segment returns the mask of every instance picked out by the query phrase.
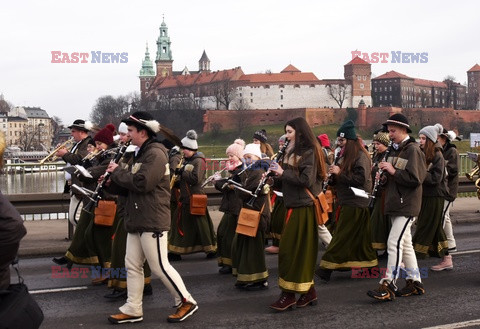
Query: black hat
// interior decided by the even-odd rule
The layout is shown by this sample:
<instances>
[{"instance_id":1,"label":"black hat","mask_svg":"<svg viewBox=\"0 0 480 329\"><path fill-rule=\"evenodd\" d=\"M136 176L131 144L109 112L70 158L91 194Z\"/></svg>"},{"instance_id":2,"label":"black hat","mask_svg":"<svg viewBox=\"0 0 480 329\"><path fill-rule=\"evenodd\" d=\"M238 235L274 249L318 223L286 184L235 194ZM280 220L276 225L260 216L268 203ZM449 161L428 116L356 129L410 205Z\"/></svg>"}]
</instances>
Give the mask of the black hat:
<instances>
[{"instance_id":1,"label":"black hat","mask_svg":"<svg viewBox=\"0 0 480 329\"><path fill-rule=\"evenodd\" d=\"M268 140L266 131L263 128L262 130L256 131L253 136L253 138L258 140L264 143L268 142L266 141Z\"/></svg>"},{"instance_id":2,"label":"black hat","mask_svg":"<svg viewBox=\"0 0 480 329\"><path fill-rule=\"evenodd\" d=\"M142 128L147 130L151 135L155 136L160 130L160 122L156 121L150 113L143 111L138 111L130 115L127 119L123 119L122 122L124 122L128 125L132 125L138 128Z\"/></svg>"},{"instance_id":3,"label":"black hat","mask_svg":"<svg viewBox=\"0 0 480 329\"><path fill-rule=\"evenodd\" d=\"M400 113L393 114L395 115L390 116L388 120L381 125L387 126L390 125L394 125L406 128L408 133L412 133L412 129L411 131L408 121L408 120L404 115Z\"/></svg>"},{"instance_id":4,"label":"black hat","mask_svg":"<svg viewBox=\"0 0 480 329\"><path fill-rule=\"evenodd\" d=\"M354 126L354 122L351 120L347 120L349 121L344 122L337 132L337 137L340 137L352 140L357 140L357 137Z\"/></svg>"},{"instance_id":5,"label":"black hat","mask_svg":"<svg viewBox=\"0 0 480 329\"><path fill-rule=\"evenodd\" d=\"M73 129L81 130L87 132L88 132L93 128L93 124L91 122L82 120L80 119L78 119L74 121L72 125L68 126L69 129Z\"/></svg>"}]
</instances>

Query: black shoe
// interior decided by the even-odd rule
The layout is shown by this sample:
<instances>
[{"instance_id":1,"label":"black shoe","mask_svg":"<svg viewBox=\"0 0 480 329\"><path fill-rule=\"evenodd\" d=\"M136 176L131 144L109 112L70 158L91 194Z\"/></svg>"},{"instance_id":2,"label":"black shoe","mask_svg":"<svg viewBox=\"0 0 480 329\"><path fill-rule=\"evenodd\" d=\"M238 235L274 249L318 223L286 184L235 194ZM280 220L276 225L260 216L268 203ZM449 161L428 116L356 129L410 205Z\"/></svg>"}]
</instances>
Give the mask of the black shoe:
<instances>
[{"instance_id":1,"label":"black shoe","mask_svg":"<svg viewBox=\"0 0 480 329\"><path fill-rule=\"evenodd\" d=\"M244 286L244 289L248 291L254 291L263 290L268 288L268 282L266 281L261 281L259 282L249 283Z\"/></svg>"},{"instance_id":2,"label":"black shoe","mask_svg":"<svg viewBox=\"0 0 480 329\"><path fill-rule=\"evenodd\" d=\"M390 301L394 300L396 295L397 295L398 291L397 287L392 283L387 282L389 281L384 281L377 289L368 291L367 294L368 296L378 300L385 301Z\"/></svg>"},{"instance_id":3,"label":"black shoe","mask_svg":"<svg viewBox=\"0 0 480 329\"><path fill-rule=\"evenodd\" d=\"M216 252L209 252L211 253L207 253L206 257L207 259L211 259L216 258L217 254Z\"/></svg>"},{"instance_id":4,"label":"black shoe","mask_svg":"<svg viewBox=\"0 0 480 329\"><path fill-rule=\"evenodd\" d=\"M219 269L219 273L222 274L230 274L232 273L232 269L231 266L227 265L223 265L223 267Z\"/></svg>"},{"instance_id":5,"label":"black shoe","mask_svg":"<svg viewBox=\"0 0 480 329\"><path fill-rule=\"evenodd\" d=\"M144 286L143 295L146 296L148 295L152 295L153 293L153 289L151 284L147 284L145 285Z\"/></svg>"},{"instance_id":6,"label":"black shoe","mask_svg":"<svg viewBox=\"0 0 480 329\"><path fill-rule=\"evenodd\" d=\"M326 269L325 269L318 267L316 271L315 269L315 274L322 282L327 283L330 281L331 273L332 275L332 270Z\"/></svg>"},{"instance_id":7,"label":"black shoe","mask_svg":"<svg viewBox=\"0 0 480 329\"><path fill-rule=\"evenodd\" d=\"M173 253L168 253L168 260L171 261L181 261L182 259L181 255Z\"/></svg>"},{"instance_id":8,"label":"black shoe","mask_svg":"<svg viewBox=\"0 0 480 329\"><path fill-rule=\"evenodd\" d=\"M241 283L237 282L236 284L235 282L235 286L237 289L244 290L246 285L248 284L244 283Z\"/></svg>"},{"instance_id":9,"label":"black shoe","mask_svg":"<svg viewBox=\"0 0 480 329\"><path fill-rule=\"evenodd\" d=\"M69 260L64 256L57 258L53 258L52 261L58 265L64 265L68 264Z\"/></svg>"},{"instance_id":10,"label":"black shoe","mask_svg":"<svg viewBox=\"0 0 480 329\"><path fill-rule=\"evenodd\" d=\"M103 296L106 298L111 299L115 299L126 298L127 296L127 290L125 289L120 290L114 289L113 288L112 292L105 295Z\"/></svg>"},{"instance_id":11,"label":"black shoe","mask_svg":"<svg viewBox=\"0 0 480 329\"><path fill-rule=\"evenodd\" d=\"M425 293L425 289L422 283L418 281L414 281L410 279L409 279L407 280L406 281L406 286L397 292L397 296L403 297L407 297L413 295L421 295Z\"/></svg>"}]
</instances>

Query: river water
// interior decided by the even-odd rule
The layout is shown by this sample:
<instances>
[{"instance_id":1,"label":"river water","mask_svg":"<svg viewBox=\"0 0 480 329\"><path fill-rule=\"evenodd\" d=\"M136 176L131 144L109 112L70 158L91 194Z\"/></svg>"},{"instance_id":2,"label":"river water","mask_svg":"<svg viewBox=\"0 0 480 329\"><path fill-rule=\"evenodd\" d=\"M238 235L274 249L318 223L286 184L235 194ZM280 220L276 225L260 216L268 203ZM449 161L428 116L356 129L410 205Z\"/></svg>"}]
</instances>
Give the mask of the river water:
<instances>
[{"instance_id":1,"label":"river water","mask_svg":"<svg viewBox=\"0 0 480 329\"><path fill-rule=\"evenodd\" d=\"M56 171L38 173L27 173L5 174L0 175L0 189L3 194L37 193L48 193L63 192L65 183L65 179L64 170Z\"/></svg>"}]
</instances>

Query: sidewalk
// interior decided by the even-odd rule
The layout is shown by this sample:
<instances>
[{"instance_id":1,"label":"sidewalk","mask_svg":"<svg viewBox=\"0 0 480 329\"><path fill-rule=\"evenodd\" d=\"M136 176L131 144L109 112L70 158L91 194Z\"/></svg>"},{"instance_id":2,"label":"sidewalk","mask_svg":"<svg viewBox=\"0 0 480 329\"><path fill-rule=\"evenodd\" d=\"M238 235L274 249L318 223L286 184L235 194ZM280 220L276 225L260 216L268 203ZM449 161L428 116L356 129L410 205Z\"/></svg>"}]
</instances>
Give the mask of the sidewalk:
<instances>
[{"instance_id":1,"label":"sidewalk","mask_svg":"<svg viewBox=\"0 0 480 329\"><path fill-rule=\"evenodd\" d=\"M22 239L19 254L21 256L60 256L64 254L71 242L67 238L68 234L67 227L67 220L44 220L42 221L25 221L25 225L27 229L27 235ZM480 201L476 198L471 197L469 198L460 198L455 201L450 213L454 224L480 222ZM218 207L210 207L209 212L216 229L224 213L218 211Z\"/></svg>"}]
</instances>

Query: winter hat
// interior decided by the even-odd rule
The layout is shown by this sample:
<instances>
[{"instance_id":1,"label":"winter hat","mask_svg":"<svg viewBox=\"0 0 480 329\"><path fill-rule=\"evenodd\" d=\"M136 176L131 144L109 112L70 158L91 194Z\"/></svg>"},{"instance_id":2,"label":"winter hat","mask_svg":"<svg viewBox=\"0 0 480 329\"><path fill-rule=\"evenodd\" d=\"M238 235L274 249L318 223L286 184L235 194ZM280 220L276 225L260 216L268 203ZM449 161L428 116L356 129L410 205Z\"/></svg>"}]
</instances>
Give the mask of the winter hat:
<instances>
[{"instance_id":1,"label":"winter hat","mask_svg":"<svg viewBox=\"0 0 480 329\"><path fill-rule=\"evenodd\" d=\"M424 135L428 138L434 143L438 142L437 141L438 135L442 133L443 131L443 127L442 125L437 123L433 126L427 126L423 128L419 131L419 135L423 134Z\"/></svg>"},{"instance_id":2,"label":"winter hat","mask_svg":"<svg viewBox=\"0 0 480 329\"><path fill-rule=\"evenodd\" d=\"M322 134L318 136L317 137L318 141L319 140L322 147L330 147L330 142L327 134Z\"/></svg>"},{"instance_id":3,"label":"winter hat","mask_svg":"<svg viewBox=\"0 0 480 329\"><path fill-rule=\"evenodd\" d=\"M153 116L149 113L144 111L137 111L131 115L126 119L122 120L127 126L132 125L138 128L146 129L150 135L155 136L160 130L160 124L158 121L154 120Z\"/></svg>"},{"instance_id":4,"label":"winter hat","mask_svg":"<svg viewBox=\"0 0 480 329\"><path fill-rule=\"evenodd\" d=\"M389 134L385 132L381 131L374 136L373 141L379 142L380 143L384 145L384 146L388 146L390 141Z\"/></svg>"},{"instance_id":5,"label":"winter hat","mask_svg":"<svg viewBox=\"0 0 480 329\"><path fill-rule=\"evenodd\" d=\"M247 154L251 154L257 156L260 160L262 157L261 151L260 149L260 145L258 144L250 143L252 144L247 144L243 152L243 156L245 156Z\"/></svg>"},{"instance_id":6,"label":"winter hat","mask_svg":"<svg viewBox=\"0 0 480 329\"><path fill-rule=\"evenodd\" d=\"M394 125L404 127L406 128L408 133L412 133L412 129L411 131L408 121L408 120L404 115L400 113L393 114L395 115L390 116L388 120L382 124L383 126Z\"/></svg>"},{"instance_id":7,"label":"winter hat","mask_svg":"<svg viewBox=\"0 0 480 329\"><path fill-rule=\"evenodd\" d=\"M127 134L128 132L128 127L125 122L121 122L119 126L118 127L118 133L122 133Z\"/></svg>"},{"instance_id":8,"label":"winter hat","mask_svg":"<svg viewBox=\"0 0 480 329\"><path fill-rule=\"evenodd\" d=\"M181 140L182 146L185 150L186 149L193 151L197 151L198 149L197 136L197 132L196 134L195 130L188 130L186 136Z\"/></svg>"},{"instance_id":9,"label":"winter hat","mask_svg":"<svg viewBox=\"0 0 480 329\"><path fill-rule=\"evenodd\" d=\"M262 130L256 131L253 136L253 138L258 140L264 143L268 142L267 141L267 134L265 130L263 128Z\"/></svg>"},{"instance_id":10,"label":"winter hat","mask_svg":"<svg viewBox=\"0 0 480 329\"><path fill-rule=\"evenodd\" d=\"M357 140L357 137L354 126L354 122L351 120L347 120L349 121L344 122L337 132L337 137L340 137L352 140Z\"/></svg>"},{"instance_id":11,"label":"winter hat","mask_svg":"<svg viewBox=\"0 0 480 329\"><path fill-rule=\"evenodd\" d=\"M282 142L285 143L286 139L286 134L282 135L279 139L278 142Z\"/></svg>"},{"instance_id":12,"label":"winter hat","mask_svg":"<svg viewBox=\"0 0 480 329\"><path fill-rule=\"evenodd\" d=\"M88 132L93 128L93 124L89 121L85 121L80 119L78 119L74 121L72 125L68 126L69 129L73 129L81 130L87 132Z\"/></svg>"},{"instance_id":13,"label":"winter hat","mask_svg":"<svg viewBox=\"0 0 480 329\"><path fill-rule=\"evenodd\" d=\"M454 131L448 131L444 128L442 133L440 135L444 136L446 138L450 141L457 140L461 140L456 134Z\"/></svg>"},{"instance_id":14,"label":"winter hat","mask_svg":"<svg viewBox=\"0 0 480 329\"><path fill-rule=\"evenodd\" d=\"M97 141L102 142L108 145L112 144L114 140L113 138L113 134L115 130L115 126L112 124L107 124L104 128L99 131L94 137L94 141L96 142Z\"/></svg>"},{"instance_id":15,"label":"winter hat","mask_svg":"<svg viewBox=\"0 0 480 329\"><path fill-rule=\"evenodd\" d=\"M226 149L226 153L227 155L230 153L234 155L239 159L242 159L243 155L244 145L245 147L245 142L241 139L236 139L233 144L232 144Z\"/></svg>"}]
</instances>

